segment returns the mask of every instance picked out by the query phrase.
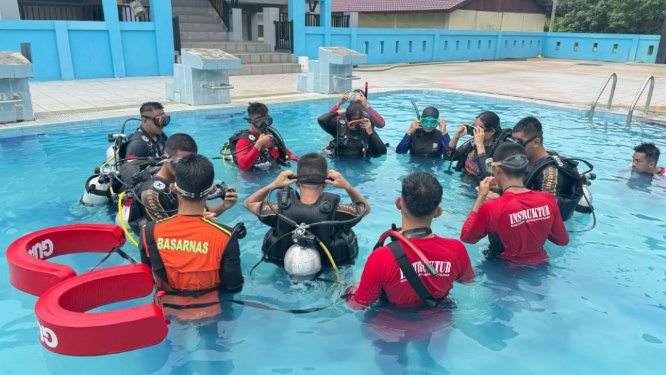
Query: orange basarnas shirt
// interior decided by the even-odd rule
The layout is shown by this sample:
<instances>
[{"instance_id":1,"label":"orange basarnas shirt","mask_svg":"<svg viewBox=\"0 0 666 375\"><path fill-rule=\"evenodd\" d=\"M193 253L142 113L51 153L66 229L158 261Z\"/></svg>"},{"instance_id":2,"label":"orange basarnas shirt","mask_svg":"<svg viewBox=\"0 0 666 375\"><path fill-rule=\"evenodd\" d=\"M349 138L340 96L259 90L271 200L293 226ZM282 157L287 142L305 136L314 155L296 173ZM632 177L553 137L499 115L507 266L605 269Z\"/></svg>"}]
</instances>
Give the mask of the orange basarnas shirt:
<instances>
[{"instance_id":1,"label":"orange basarnas shirt","mask_svg":"<svg viewBox=\"0 0 666 375\"><path fill-rule=\"evenodd\" d=\"M224 251L231 236L231 230L200 216L188 216L179 214L157 222L154 229L154 239L166 270L169 286L160 281L159 289L170 290L169 285L178 289L191 291L215 288L221 284L220 274L221 262ZM145 230L143 240L145 244Z\"/></svg>"}]
</instances>

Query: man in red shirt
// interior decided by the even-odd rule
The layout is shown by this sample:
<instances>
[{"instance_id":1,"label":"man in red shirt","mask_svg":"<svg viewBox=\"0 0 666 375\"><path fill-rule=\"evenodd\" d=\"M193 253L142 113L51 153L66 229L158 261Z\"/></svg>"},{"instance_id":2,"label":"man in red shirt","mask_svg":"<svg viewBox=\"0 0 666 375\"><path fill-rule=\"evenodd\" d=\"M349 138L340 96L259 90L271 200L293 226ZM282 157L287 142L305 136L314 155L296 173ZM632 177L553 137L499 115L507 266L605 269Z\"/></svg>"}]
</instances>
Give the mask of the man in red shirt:
<instances>
[{"instance_id":1,"label":"man in red shirt","mask_svg":"<svg viewBox=\"0 0 666 375\"><path fill-rule=\"evenodd\" d=\"M460 240L466 243L476 243L488 234L490 242L490 249L484 253L489 257L496 256L520 264L535 265L548 262L548 257L543 246L547 239L560 246L568 244L569 237L561 217L557 203L550 193L533 191L525 188L522 180L529 162L524 146L508 142L499 146L493 155L492 171L495 177L486 177L480 184L478 197L462 229ZM491 185L497 185L504 193L498 198L485 202Z\"/></svg>"},{"instance_id":2,"label":"man in red shirt","mask_svg":"<svg viewBox=\"0 0 666 375\"><path fill-rule=\"evenodd\" d=\"M229 147L232 155L235 162L241 170L268 170L277 168L278 164L283 165L290 160L298 161L298 157L293 154L287 149L279 135L269 129L273 122L272 118L268 114L268 108L262 103L249 103L247 120L251 125L250 129L236 132L229 140Z\"/></svg>"},{"instance_id":3,"label":"man in red shirt","mask_svg":"<svg viewBox=\"0 0 666 375\"><path fill-rule=\"evenodd\" d=\"M420 172L409 176L402 181L402 196L396 199L396 207L401 211L403 235L420 250L437 272L438 276L433 276L425 270L417 255L406 244L400 243L419 280L436 301L442 301L452 288L454 281L463 282L472 282L475 276L469 257L463 244L457 240L442 238L432 234L430 227L433 219L442 215L441 202L443 190L441 184L431 174ZM358 289L350 288L347 293L354 293L347 297L348 304L355 309L365 309L384 293L389 303L404 307L418 306L426 303L413 288L397 262L389 246L384 246L372 252L365 265Z\"/></svg>"}]
</instances>

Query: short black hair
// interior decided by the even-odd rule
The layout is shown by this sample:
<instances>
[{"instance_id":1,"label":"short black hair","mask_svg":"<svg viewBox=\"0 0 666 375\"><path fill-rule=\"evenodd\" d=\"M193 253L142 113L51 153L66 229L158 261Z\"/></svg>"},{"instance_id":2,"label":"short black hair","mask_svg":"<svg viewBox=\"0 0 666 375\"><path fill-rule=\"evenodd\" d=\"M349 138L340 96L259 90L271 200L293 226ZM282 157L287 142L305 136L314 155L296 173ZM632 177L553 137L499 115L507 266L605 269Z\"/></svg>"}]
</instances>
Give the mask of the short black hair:
<instances>
[{"instance_id":1,"label":"short black hair","mask_svg":"<svg viewBox=\"0 0 666 375\"><path fill-rule=\"evenodd\" d=\"M202 155L195 154L184 157L177 162L175 169L175 181L179 188L191 193L197 194L202 192L211 187L214 181L214 167L208 158ZM199 198L188 197L181 195L185 200L195 202L205 200L206 196Z\"/></svg>"},{"instance_id":2,"label":"short black hair","mask_svg":"<svg viewBox=\"0 0 666 375\"><path fill-rule=\"evenodd\" d=\"M535 137L535 136L543 140L543 134L542 125L536 117L532 116L527 116L518 121L512 130L515 134L519 132L525 134L528 138Z\"/></svg>"},{"instance_id":3,"label":"short black hair","mask_svg":"<svg viewBox=\"0 0 666 375\"><path fill-rule=\"evenodd\" d=\"M500 145L496 149L493 154L493 162L497 162L502 161L509 157L513 155L524 155L527 161L527 156L526 151L523 145L511 142L505 142ZM510 177L520 177L524 176L527 167L526 163L525 166L521 168L508 168L502 165L499 166L506 175Z\"/></svg>"},{"instance_id":4,"label":"short black hair","mask_svg":"<svg viewBox=\"0 0 666 375\"><path fill-rule=\"evenodd\" d=\"M441 202L443 193L443 188L437 179L427 172L418 172L410 175L402 181L402 199L404 207L410 214L416 218L426 218L434 215L436 209Z\"/></svg>"},{"instance_id":5,"label":"short black hair","mask_svg":"<svg viewBox=\"0 0 666 375\"><path fill-rule=\"evenodd\" d=\"M633 148L635 152L644 153L647 161L657 163L659 159L660 155L660 151L654 143L644 142Z\"/></svg>"},{"instance_id":6,"label":"short black hair","mask_svg":"<svg viewBox=\"0 0 666 375\"><path fill-rule=\"evenodd\" d=\"M326 158L320 153L308 153L301 156L297 164L297 175L301 176L308 175L314 175L327 176L328 172L328 166Z\"/></svg>"},{"instance_id":7,"label":"short black hair","mask_svg":"<svg viewBox=\"0 0 666 375\"><path fill-rule=\"evenodd\" d=\"M144 102L140 108L140 114L142 114L156 110L163 110L164 108L162 104L158 102L146 102L145 104Z\"/></svg>"},{"instance_id":8,"label":"short black hair","mask_svg":"<svg viewBox=\"0 0 666 375\"><path fill-rule=\"evenodd\" d=\"M260 116L258 117L263 117L267 116L269 111L267 106L265 104L257 102L250 102L248 107L247 110L249 116L258 115Z\"/></svg>"},{"instance_id":9,"label":"short black hair","mask_svg":"<svg viewBox=\"0 0 666 375\"><path fill-rule=\"evenodd\" d=\"M170 136L165 143L165 149L168 154L173 155L180 151L186 152L190 152L195 154L198 153L198 148L196 143L192 137L187 134L183 133L177 133Z\"/></svg>"},{"instance_id":10,"label":"short black hair","mask_svg":"<svg viewBox=\"0 0 666 375\"><path fill-rule=\"evenodd\" d=\"M487 130L496 130L496 134L500 128L500 120L499 116L495 113L491 111L487 111L480 113L477 117L484 125Z\"/></svg>"},{"instance_id":11,"label":"short black hair","mask_svg":"<svg viewBox=\"0 0 666 375\"><path fill-rule=\"evenodd\" d=\"M348 121L352 121L352 120L364 118L366 114L363 108L360 104L354 103L350 105L349 106L346 111L346 118Z\"/></svg>"}]
</instances>

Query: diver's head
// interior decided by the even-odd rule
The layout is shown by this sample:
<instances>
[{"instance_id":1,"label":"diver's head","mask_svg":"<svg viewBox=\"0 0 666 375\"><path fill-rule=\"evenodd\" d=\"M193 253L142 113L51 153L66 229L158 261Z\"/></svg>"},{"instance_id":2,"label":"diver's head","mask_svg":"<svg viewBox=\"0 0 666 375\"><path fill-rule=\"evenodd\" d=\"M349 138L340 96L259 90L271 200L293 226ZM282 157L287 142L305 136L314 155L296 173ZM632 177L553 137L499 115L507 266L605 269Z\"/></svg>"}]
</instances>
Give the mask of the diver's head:
<instances>
[{"instance_id":1,"label":"diver's head","mask_svg":"<svg viewBox=\"0 0 666 375\"><path fill-rule=\"evenodd\" d=\"M184 157L180 159L176 166L175 183L171 184L171 190L176 193L179 199L179 204L183 202L202 204L202 211L205 206L207 195L215 191L214 180L214 168L212 163L203 155L193 154Z\"/></svg>"},{"instance_id":2,"label":"diver's head","mask_svg":"<svg viewBox=\"0 0 666 375\"><path fill-rule=\"evenodd\" d=\"M661 151L656 147L654 143L650 143L644 142L635 147L634 150L632 165L632 170L642 173L656 173L658 169L657 165Z\"/></svg>"},{"instance_id":3,"label":"diver's head","mask_svg":"<svg viewBox=\"0 0 666 375\"><path fill-rule=\"evenodd\" d=\"M512 137L514 141L521 144L525 147L528 158L530 162L534 162L540 158L545 150L543 144L543 136L542 125L536 117L529 116L520 120L514 127L512 133Z\"/></svg>"},{"instance_id":4,"label":"diver's head","mask_svg":"<svg viewBox=\"0 0 666 375\"><path fill-rule=\"evenodd\" d=\"M364 119L367 117L366 113L363 108L360 104L351 104L346 111L346 119L350 129L354 130L357 129L357 125L359 121Z\"/></svg>"},{"instance_id":5,"label":"diver's head","mask_svg":"<svg viewBox=\"0 0 666 375\"><path fill-rule=\"evenodd\" d=\"M314 189L323 190L326 184L325 182L328 174L328 167L326 158L321 153L308 153L301 156L297 164L297 181L296 185L301 189Z\"/></svg>"},{"instance_id":6,"label":"diver's head","mask_svg":"<svg viewBox=\"0 0 666 375\"><path fill-rule=\"evenodd\" d=\"M522 180L529 162L525 149L521 144L509 142L505 142L496 149L493 155L491 166L493 175L495 176L496 182L499 188L503 189L511 185L523 185Z\"/></svg>"},{"instance_id":7,"label":"diver's head","mask_svg":"<svg viewBox=\"0 0 666 375\"><path fill-rule=\"evenodd\" d=\"M429 227L432 219L438 217L442 214L442 209L438 206L441 202L443 193L443 188L437 179L427 172L418 172L410 175L402 180L402 192L400 197L396 198L396 207L403 213L403 225L404 227L406 218L412 222L421 223Z\"/></svg>"},{"instance_id":8,"label":"diver's head","mask_svg":"<svg viewBox=\"0 0 666 375\"><path fill-rule=\"evenodd\" d=\"M273 121L271 117L268 114L268 109L266 105L262 103L257 102L249 103L247 110L248 114L247 122L251 124L251 128L253 132L258 133L264 133L267 127L272 125Z\"/></svg>"},{"instance_id":9,"label":"diver's head","mask_svg":"<svg viewBox=\"0 0 666 375\"><path fill-rule=\"evenodd\" d=\"M172 181L175 179L175 167L180 160L184 157L198 153L198 148L196 143L192 137L184 133L177 133L170 136L165 143L165 152L163 164L161 171L165 171L161 175L165 178Z\"/></svg>"},{"instance_id":10,"label":"diver's head","mask_svg":"<svg viewBox=\"0 0 666 375\"><path fill-rule=\"evenodd\" d=\"M473 124L475 126L480 127L484 129L484 143L488 144L493 141L501 129L500 124L500 119L498 115L491 111L486 111L478 115Z\"/></svg>"},{"instance_id":11,"label":"diver's head","mask_svg":"<svg viewBox=\"0 0 666 375\"><path fill-rule=\"evenodd\" d=\"M439 119L439 111L434 107L426 107L423 111L421 117L421 125L424 132L429 133L433 131L437 128Z\"/></svg>"},{"instance_id":12,"label":"diver's head","mask_svg":"<svg viewBox=\"0 0 666 375\"><path fill-rule=\"evenodd\" d=\"M165 114L164 108L159 102L146 102L140 107L141 123L144 130L152 136L156 136L163 133L163 128L167 126L170 121L170 116Z\"/></svg>"}]
</instances>

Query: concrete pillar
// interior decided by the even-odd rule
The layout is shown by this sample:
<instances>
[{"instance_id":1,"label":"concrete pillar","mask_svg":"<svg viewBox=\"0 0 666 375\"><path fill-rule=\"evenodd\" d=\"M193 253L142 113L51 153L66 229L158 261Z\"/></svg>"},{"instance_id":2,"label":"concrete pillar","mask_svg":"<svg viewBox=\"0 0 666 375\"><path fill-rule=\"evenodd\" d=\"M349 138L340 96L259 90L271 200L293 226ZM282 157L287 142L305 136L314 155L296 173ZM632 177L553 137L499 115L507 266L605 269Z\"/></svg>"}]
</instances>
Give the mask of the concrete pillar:
<instances>
[{"instance_id":1,"label":"concrete pillar","mask_svg":"<svg viewBox=\"0 0 666 375\"><path fill-rule=\"evenodd\" d=\"M171 0L150 0L151 23L154 23L157 43L157 59L160 75L173 75L173 66L175 62L174 43Z\"/></svg>"},{"instance_id":2,"label":"concrete pillar","mask_svg":"<svg viewBox=\"0 0 666 375\"><path fill-rule=\"evenodd\" d=\"M124 54L122 46L122 41L120 29L120 24L118 12L117 1L115 0L102 0L105 22L108 30L109 36L112 60L114 72L114 77L125 77L126 75L124 61Z\"/></svg>"},{"instance_id":3,"label":"concrete pillar","mask_svg":"<svg viewBox=\"0 0 666 375\"><path fill-rule=\"evenodd\" d=\"M323 0L320 2L321 12L321 20L322 20L321 24L324 28L324 46L331 46L332 19L332 0Z\"/></svg>"},{"instance_id":4,"label":"concrete pillar","mask_svg":"<svg viewBox=\"0 0 666 375\"><path fill-rule=\"evenodd\" d=\"M294 53L298 56L306 56L305 33L305 8L306 10L305 0L288 0L289 16L289 20L293 22L293 35L292 41L294 49ZM323 13L321 17L325 17Z\"/></svg>"},{"instance_id":5,"label":"concrete pillar","mask_svg":"<svg viewBox=\"0 0 666 375\"><path fill-rule=\"evenodd\" d=\"M0 3L0 19L9 20L20 20L20 16L18 4L18 0L2 0Z\"/></svg>"},{"instance_id":6,"label":"concrete pillar","mask_svg":"<svg viewBox=\"0 0 666 375\"><path fill-rule=\"evenodd\" d=\"M349 25L350 28L358 28L358 17L359 13L357 12L350 12L350 16Z\"/></svg>"},{"instance_id":7,"label":"concrete pillar","mask_svg":"<svg viewBox=\"0 0 666 375\"><path fill-rule=\"evenodd\" d=\"M272 8L265 7L263 10L264 39L264 42L269 44L273 47L272 50L275 50L276 42L275 27L274 22L277 22L279 18L279 8Z\"/></svg>"},{"instance_id":8,"label":"concrete pillar","mask_svg":"<svg viewBox=\"0 0 666 375\"><path fill-rule=\"evenodd\" d=\"M250 15L251 36L251 40L258 40L259 36L259 12L252 12Z\"/></svg>"},{"instance_id":9,"label":"concrete pillar","mask_svg":"<svg viewBox=\"0 0 666 375\"><path fill-rule=\"evenodd\" d=\"M230 40L234 40L239 41L243 40L243 34L242 9L238 8L233 8L231 11L231 31L229 36Z\"/></svg>"}]
</instances>

